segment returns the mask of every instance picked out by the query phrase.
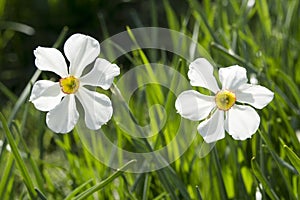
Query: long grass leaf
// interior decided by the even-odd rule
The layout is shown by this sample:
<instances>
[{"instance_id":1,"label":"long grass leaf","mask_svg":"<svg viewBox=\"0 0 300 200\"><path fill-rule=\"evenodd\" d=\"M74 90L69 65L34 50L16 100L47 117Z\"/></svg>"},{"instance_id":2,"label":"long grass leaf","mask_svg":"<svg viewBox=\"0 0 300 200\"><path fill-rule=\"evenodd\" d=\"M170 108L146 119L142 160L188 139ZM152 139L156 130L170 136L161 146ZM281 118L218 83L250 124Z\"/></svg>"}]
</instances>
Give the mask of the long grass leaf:
<instances>
[{"instance_id":1,"label":"long grass leaf","mask_svg":"<svg viewBox=\"0 0 300 200\"><path fill-rule=\"evenodd\" d=\"M289 159L293 165L297 170L300 175L300 159L296 154L296 153L291 150L287 145L284 145L285 152L286 152Z\"/></svg>"},{"instance_id":2,"label":"long grass leaf","mask_svg":"<svg viewBox=\"0 0 300 200\"><path fill-rule=\"evenodd\" d=\"M279 198L276 194L274 190L272 189L270 184L267 180L266 178L261 171L261 170L258 164L255 159L255 157L253 157L251 161L251 166L254 174L258 180L259 180L266 192L272 200L279 200Z\"/></svg>"},{"instance_id":3,"label":"long grass leaf","mask_svg":"<svg viewBox=\"0 0 300 200\"><path fill-rule=\"evenodd\" d=\"M27 168L22 158L15 142L12 134L11 131L10 131L6 120L2 113L0 111L0 120L1 120L5 135L11 147L12 152L14 156L19 169L21 172L22 176L24 179L25 184L30 196L32 199L36 198L36 194L33 182L32 183L32 179L30 176Z\"/></svg>"},{"instance_id":4,"label":"long grass leaf","mask_svg":"<svg viewBox=\"0 0 300 200\"><path fill-rule=\"evenodd\" d=\"M219 186L220 195L222 199L228 199L228 197L225 186L224 180L222 174L222 170L220 162L218 155L218 153L216 148L213 149L213 153L215 160L216 167L217 171L217 175Z\"/></svg>"},{"instance_id":5,"label":"long grass leaf","mask_svg":"<svg viewBox=\"0 0 300 200\"><path fill-rule=\"evenodd\" d=\"M10 101L15 102L17 101L17 96L12 92L1 82L0 83L0 90Z\"/></svg>"},{"instance_id":6,"label":"long grass leaf","mask_svg":"<svg viewBox=\"0 0 300 200\"><path fill-rule=\"evenodd\" d=\"M291 94L292 94L295 99L297 103L297 106L299 109L300 105L300 98L299 96L300 92L299 88L292 79L291 77L286 74L281 70L278 70L278 77L282 79L287 87L289 87L289 90Z\"/></svg>"},{"instance_id":7,"label":"long grass leaf","mask_svg":"<svg viewBox=\"0 0 300 200\"><path fill-rule=\"evenodd\" d=\"M177 30L179 30L179 24L177 18L177 17L168 0L163 0L164 6L166 13L168 24L170 29Z\"/></svg>"},{"instance_id":8,"label":"long grass leaf","mask_svg":"<svg viewBox=\"0 0 300 200\"><path fill-rule=\"evenodd\" d=\"M258 15L259 13L260 20L262 24L262 30L264 30L267 37L271 35L271 20L268 8L268 4L266 0L258 0L260 1L256 1L256 6L258 10Z\"/></svg>"},{"instance_id":9,"label":"long grass leaf","mask_svg":"<svg viewBox=\"0 0 300 200\"><path fill-rule=\"evenodd\" d=\"M15 167L14 166L14 159L13 154L12 154L8 155L8 156L6 160L6 165L3 171L2 170L2 175L0 185L0 194L4 194L4 191L7 192L7 187L9 182L13 176L12 177L12 173Z\"/></svg>"},{"instance_id":10,"label":"long grass leaf","mask_svg":"<svg viewBox=\"0 0 300 200\"><path fill-rule=\"evenodd\" d=\"M196 190L197 198L198 200L202 200L202 198L200 190L198 186L196 186Z\"/></svg>"},{"instance_id":11,"label":"long grass leaf","mask_svg":"<svg viewBox=\"0 0 300 200\"><path fill-rule=\"evenodd\" d=\"M32 27L25 24L16 22L8 21L2 21L1 23L0 21L0 25L1 29L7 29L23 33L29 35L34 35L35 31Z\"/></svg>"},{"instance_id":12,"label":"long grass leaf","mask_svg":"<svg viewBox=\"0 0 300 200\"><path fill-rule=\"evenodd\" d=\"M36 193L37 191L37 196L42 200L47 200L46 196L42 193L39 189L35 188Z\"/></svg>"},{"instance_id":13,"label":"long grass leaf","mask_svg":"<svg viewBox=\"0 0 300 200\"><path fill-rule=\"evenodd\" d=\"M25 142L23 136L22 138L21 132L19 126L15 123L13 121L13 128L14 126L18 135L18 139L19 139L23 147L25 152L28 156L29 160L29 162L34 173L35 177L36 178L39 189L43 191L41 192L44 192L44 183L42 175L36 163L33 159L31 152Z\"/></svg>"},{"instance_id":14,"label":"long grass leaf","mask_svg":"<svg viewBox=\"0 0 300 200\"><path fill-rule=\"evenodd\" d=\"M127 168L132 164L136 162L136 160L131 160L115 172L110 176L104 180L92 187L86 190L74 198L74 200L81 200L85 199L94 193L100 190L117 178L118 176L122 175Z\"/></svg>"},{"instance_id":15,"label":"long grass leaf","mask_svg":"<svg viewBox=\"0 0 300 200\"><path fill-rule=\"evenodd\" d=\"M70 200L78 193L85 188L85 187L93 182L93 179L91 179L87 181L82 184L76 188L70 193L69 193L65 199L66 200Z\"/></svg>"},{"instance_id":16,"label":"long grass leaf","mask_svg":"<svg viewBox=\"0 0 300 200\"><path fill-rule=\"evenodd\" d=\"M150 187L151 180L151 176L149 176L148 172L145 176L144 184L143 193L142 200L147 200L148 198L149 191Z\"/></svg>"}]
</instances>

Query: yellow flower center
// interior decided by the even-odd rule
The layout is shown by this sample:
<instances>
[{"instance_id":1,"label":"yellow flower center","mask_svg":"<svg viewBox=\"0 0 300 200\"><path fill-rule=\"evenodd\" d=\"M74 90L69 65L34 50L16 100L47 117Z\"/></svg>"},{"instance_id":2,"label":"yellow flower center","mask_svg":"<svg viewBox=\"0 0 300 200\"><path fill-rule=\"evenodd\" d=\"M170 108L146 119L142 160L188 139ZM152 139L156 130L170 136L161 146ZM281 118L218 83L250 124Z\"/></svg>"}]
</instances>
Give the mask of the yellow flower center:
<instances>
[{"instance_id":1,"label":"yellow flower center","mask_svg":"<svg viewBox=\"0 0 300 200\"><path fill-rule=\"evenodd\" d=\"M68 76L70 77L63 78L62 77L59 81L61 88L62 91L67 94L72 94L76 93L79 87L79 81L76 77L72 76Z\"/></svg>"},{"instance_id":2,"label":"yellow flower center","mask_svg":"<svg viewBox=\"0 0 300 200\"><path fill-rule=\"evenodd\" d=\"M236 98L235 94L232 92L227 90L223 90L218 92L215 97L215 101L218 108L221 110L227 111L228 110L235 104Z\"/></svg>"}]
</instances>

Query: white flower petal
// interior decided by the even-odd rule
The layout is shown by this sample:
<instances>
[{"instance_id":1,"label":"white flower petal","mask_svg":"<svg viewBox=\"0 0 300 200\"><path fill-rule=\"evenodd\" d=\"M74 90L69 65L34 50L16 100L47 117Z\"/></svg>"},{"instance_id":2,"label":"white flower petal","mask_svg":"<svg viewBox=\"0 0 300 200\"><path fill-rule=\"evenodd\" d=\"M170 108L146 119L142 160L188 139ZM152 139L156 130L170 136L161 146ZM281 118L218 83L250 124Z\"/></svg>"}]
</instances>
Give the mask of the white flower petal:
<instances>
[{"instance_id":1,"label":"white flower petal","mask_svg":"<svg viewBox=\"0 0 300 200\"><path fill-rule=\"evenodd\" d=\"M35 60L35 64L37 67L39 69L43 71L50 71L55 73L61 77L65 77L68 76L67 66L64 58L60 51L54 48L51 48L39 47L34 50L34 54L36 58Z\"/></svg>"},{"instance_id":2,"label":"white flower petal","mask_svg":"<svg viewBox=\"0 0 300 200\"><path fill-rule=\"evenodd\" d=\"M224 111L216 110L210 118L205 120L199 124L198 128L197 128L199 133L201 134L206 143L211 143L224 138L225 137L224 122Z\"/></svg>"},{"instance_id":3,"label":"white flower petal","mask_svg":"<svg viewBox=\"0 0 300 200\"><path fill-rule=\"evenodd\" d=\"M29 101L33 103L36 109L43 111L47 111L51 110L60 103L63 96L65 96L65 95L61 90L58 82L54 82L46 80L41 80L36 82L33 86L31 94Z\"/></svg>"},{"instance_id":4,"label":"white flower petal","mask_svg":"<svg viewBox=\"0 0 300 200\"><path fill-rule=\"evenodd\" d=\"M57 133L67 133L71 131L73 129L77 122L79 118L79 114L76 108L75 96L72 94L65 96L61 103L56 106L53 110L51 110L47 113L46 120L47 126L53 131Z\"/></svg>"},{"instance_id":5,"label":"white flower petal","mask_svg":"<svg viewBox=\"0 0 300 200\"><path fill-rule=\"evenodd\" d=\"M88 85L97 86L101 87L106 90L109 89L113 81L114 77L120 74L120 70L118 66L115 64L113 64L106 60L101 58L97 58L95 64L92 70L87 74L80 78L81 85Z\"/></svg>"},{"instance_id":6,"label":"white flower petal","mask_svg":"<svg viewBox=\"0 0 300 200\"><path fill-rule=\"evenodd\" d=\"M178 113L183 117L192 120L197 121L203 119L209 115L209 114L215 106L215 104L214 97L201 94L198 92L193 90L189 90L181 93L176 100L175 105L175 107Z\"/></svg>"},{"instance_id":7,"label":"white flower petal","mask_svg":"<svg viewBox=\"0 0 300 200\"><path fill-rule=\"evenodd\" d=\"M247 80L246 69L237 65L236 65L228 67L219 69L219 77L222 84L222 89L226 89L235 92L235 90L243 84L247 83L248 79Z\"/></svg>"},{"instance_id":8,"label":"white flower petal","mask_svg":"<svg viewBox=\"0 0 300 200\"><path fill-rule=\"evenodd\" d=\"M188 74L189 79L192 86L197 86L206 88L210 90L215 93L220 90L218 86L217 82L214 76L213 75L213 67L206 59L202 58L198 58L190 64Z\"/></svg>"},{"instance_id":9,"label":"white flower petal","mask_svg":"<svg viewBox=\"0 0 300 200\"><path fill-rule=\"evenodd\" d=\"M225 128L226 130L234 139L239 140L244 140L251 137L257 130L259 126L260 122L260 118L256 111L251 107L249 106L238 105L234 105L227 113L226 119L225 122Z\"/></svg>"},{"instance_id":10,"label":"white flower petal","mask_svg":"<svg viewBox=\"0 0 300 200\"><path fill-rule=\"evenodd\" d=\"M275 94L268 89L264 87L259 85L245 84L239 88L235 94L236 94L236 98L238 102L250 104L256 108L261 109L271 102Z\"/></svg>"},{"instance_id":11,"label":"white flower petal","mask_svg":"<svg viewBox=\"0 0 300 200\"><path fill-rule=\"evenodd\" d=\"M88 128L94 130L96 130L100 128L100 127L111 119L113 111L112 104L110 100L106 95L91 91L83 87L81 87L76 94L77 99L78 98L84 109L85 115L85 122Z\"/></svg>"},{"instance_id":12,"label":"white flower petal","mask_svg":"<svg viewBox=\"0 0 300 200\"><path fill-rule=\"evenodd\" d=\"M64 49L65 54L67 58L70 62L70 74L79 77L81 76L82 72L86 66L93 62L100 53L100 45L98 41L91 37L86 35L80 34L74 34L65 42Z\"/></svg>"}]
</instances>

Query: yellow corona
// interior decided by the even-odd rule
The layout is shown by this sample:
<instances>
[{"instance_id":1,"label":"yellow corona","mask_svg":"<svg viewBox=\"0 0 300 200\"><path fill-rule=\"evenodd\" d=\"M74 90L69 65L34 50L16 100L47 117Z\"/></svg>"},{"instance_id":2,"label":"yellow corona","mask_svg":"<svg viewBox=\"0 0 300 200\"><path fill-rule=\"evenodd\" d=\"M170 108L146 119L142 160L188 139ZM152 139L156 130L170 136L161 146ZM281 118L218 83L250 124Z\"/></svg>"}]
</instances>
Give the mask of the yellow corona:
<instances>
[{"instance_id":1,"label":"yellow corona","mask_svg":"<svg viewBox=\"0 0 300 200\"><path fill-rule=\"evenodd\" d=\"M72 94L76 93L79 87L79 81L76 77L72 76L68 76L70 77L63 78L62 77L59 81L61 88L62 91L67 94Z\"/></svg>"},{"instance_id":2,"label":"yellow corona","mask_svg":"<svg viewBox=\"0 0 300 200\"><path fill-rule=\"evenodd\" d=\"M226 90L222 90L217 93L215 97L215 101L218 108L221 110L227 111L228 110L234 105L236 101L236 97L234 93L230 91Z\"/></svg>"}]
</instances>

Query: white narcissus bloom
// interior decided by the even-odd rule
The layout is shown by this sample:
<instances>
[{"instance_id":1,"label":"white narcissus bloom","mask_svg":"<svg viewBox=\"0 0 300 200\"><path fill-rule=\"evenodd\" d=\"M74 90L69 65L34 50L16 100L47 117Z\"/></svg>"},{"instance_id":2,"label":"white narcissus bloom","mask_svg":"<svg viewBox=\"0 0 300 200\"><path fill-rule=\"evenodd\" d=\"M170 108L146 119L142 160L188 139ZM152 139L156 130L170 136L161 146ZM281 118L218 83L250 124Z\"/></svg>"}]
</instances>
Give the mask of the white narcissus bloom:
<instances>
[{"instance_id":1,"label":"white narcissus bloom","mask_svg":"<svg viewBox=\"0 0 300 200\"><path fill-rule=\"evenodd\" d=\"M178 97L175 103L175 107L180 115L185 118L196 121L203 120L199 125L197 129L207 143L215 142L225 137L225 129L235 140L244 140L251 137L258 129L260 122L260 118L256 111L251 106L256 108L261 109L267 105L273 98L274 94L267 88L257 85L247 84L248 79L247 78L245 69L237 65L219 69L219 78L222 85L221 90L219 87L216 80L213 75L213 67L205 58L198 58L190 64L188 74L189 79L192 86L197 86L205 88L213 92L214 96L205 95L193 90L183 91ZM248 106L243 104L244 103L252 105ZM238 102L242 104L237 104Z\"/></svg>"},{"instance_id":2,"label":"white narcissus bloom","mask_svg":"<svg viewBox=\"0 0 300 200\"><path fill-rule=\"evenodd\" d=\"M35 58L35 64L37 68L43 71L50 71L55 73L61 77L58 83L47 80L42 80L38 81L33 85L30 100L38 110L45 111L49 111L46 116L46 122L48 127L53 131L57 133L66 133L71 131L74 127L79 119L79 115L76 104L78 99L84 110L86 127L93 130L97 130L112 117L113 110L111 101L106 95L93 91L88 90L85 86L98 86L106 90L109 89L113 81L114 77L120 74L120 70L118 66L104 59L97 58L100 53L100 45L98 41L93 38L86 35L78 34L74 34L65 42L64 49L64 53L70 64L68 68L64 57L61 52L54 48L38 47L34 52ZM87 73L83 75L83 71L89 64L93 64L93 68Z\"/></svg>"}]
</instances>

